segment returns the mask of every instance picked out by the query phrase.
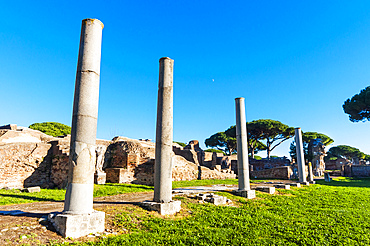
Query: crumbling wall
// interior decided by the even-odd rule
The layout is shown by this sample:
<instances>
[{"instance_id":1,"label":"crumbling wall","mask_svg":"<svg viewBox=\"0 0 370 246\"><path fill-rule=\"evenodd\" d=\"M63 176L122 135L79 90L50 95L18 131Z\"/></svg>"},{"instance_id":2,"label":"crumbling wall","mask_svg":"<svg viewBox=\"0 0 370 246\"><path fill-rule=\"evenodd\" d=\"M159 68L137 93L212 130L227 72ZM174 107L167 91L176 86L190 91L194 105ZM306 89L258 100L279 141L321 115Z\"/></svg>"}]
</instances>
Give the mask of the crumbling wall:
<instances>
[{"instance_id":1,"label":"crumbling wall","mask_svg":"<svg viewBox=\"0 0 370 246\"><path fill-rule=\"evenodd\" d=\"M285 179L289 179L293 178L293 171L291 167L289 166L285 166L281 167L277 167L263 170L253 171L250 172L250 177L257 178L262 178Z\"/></svg>"},{"instance_id":2,"label":"crumbling wall","mask_svg":"<svg viewBox=\"0 0 370 246\"><path fill-rule=\"evenodd\" d=\"M8 187L13 188L18 188L37 185L44 187L49 187L50 181L50 173L51 161L49 158L45 158L48 154L51 144L45 143L10 143L12 144L0 145L0 188Z\"/></svg>"},{"instance_id":3,"label":"crumbling wall","mask_svg":"<svg viewBox=\"0 0 370 246\"><path fill-rule=\"evenodd\" d=\"M286 158L273 158L269 160L264 159L260 160L258 160L250 158L249 161L249 165L253 167L251 168L255 171L258 171L268 169L279 167L286 166L290 165L290 160Z\"/></svg>"}]
</instances>

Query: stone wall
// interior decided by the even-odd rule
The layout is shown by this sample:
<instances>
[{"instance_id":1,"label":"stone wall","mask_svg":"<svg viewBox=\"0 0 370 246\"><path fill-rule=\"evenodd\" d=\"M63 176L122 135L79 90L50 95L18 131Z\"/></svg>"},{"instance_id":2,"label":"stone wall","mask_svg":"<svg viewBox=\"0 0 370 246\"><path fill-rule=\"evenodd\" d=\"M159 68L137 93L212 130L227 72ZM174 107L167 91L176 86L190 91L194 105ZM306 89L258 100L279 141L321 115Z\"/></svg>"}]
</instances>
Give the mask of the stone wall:
<instances>
[{"instance_id":1,"label":"stone wall","mask_svg":"<svg viewBox=\"0 0 370 246\"><path fill-rule=\"evenodd\" d=\"M265 178L284 179L289 179L293 178L293 171L291 167L289 166L283 166L281 167L277 167L263 170L255 171L251 171L250 173L250 177L257 178Z\"/></svg>"},{"instance_id":2,"label":"stone wall","mask_svg":"<svg viewBox=\"0 0 370 246\"><path fill-rule=\"evenodd\" d=\"M259 160L254 159L250 158L249 161L249 165L252 166L253 166L252 169L254 171L258 171L266 169L276 168L277 167L286 166L290 165L290 160L288 159L282 159L282 158L266 160L265 159Z\"/></svg>"},{"instance_id":3,"label":"stone wall","mask_svg":"<svg viewBox=\"0 0 370 246\"><path fill-rule=\"evenodd\" d=\"M12 144L0 145L0 188L8 187L11 188L19 188L27 186L39 185L43 187L49 187L50 184L51 160L47 157L51 144L47 143L10 143Z\"/></svg>"},{"instance_id":4,"label":"stone wall","mask_svg":"<svg viewBox=\"0 0 370 246\"><path fill-rule=\"evenodd\" d=\"M351 170L352 168L351 172L352 170L352 176L357 177L370 177L370 166L360 165L352 165Z\"/></svg>"}]
</instances>

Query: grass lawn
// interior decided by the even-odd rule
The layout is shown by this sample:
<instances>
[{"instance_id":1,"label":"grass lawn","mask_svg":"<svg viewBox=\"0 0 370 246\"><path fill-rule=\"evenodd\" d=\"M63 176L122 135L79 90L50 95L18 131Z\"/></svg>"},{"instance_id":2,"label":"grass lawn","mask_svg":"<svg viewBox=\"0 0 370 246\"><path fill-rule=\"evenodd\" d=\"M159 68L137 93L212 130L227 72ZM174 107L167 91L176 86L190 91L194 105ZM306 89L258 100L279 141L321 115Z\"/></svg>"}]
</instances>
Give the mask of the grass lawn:
<instances>
[{"instance_id":1,"label":"grass lawn","mask_svg":"<svg viewBox=\"0 0 370 246\"><path fill-rule=\"evenodd\" d=\"M19 190L10 190L0 189L0 205L27 203L46 201L60 201L64 200L66 189L41 189L41 192L33 193L24 193ZM94 185L94 197L98 197L114 195L127 193L140 192L152 191L155 189L151 186L130 184L114 184L109 183L102 185ZM173 182L173 188L185 187L194 186L202 186L218 184L231 184L238 185L238 179L227 179L225 180L203 180L181 181L177 181ZM250 182L256 182L255 180Z\"/></svg>"},{"instance_id":2,"label":"grass lawn","mask_svg":"<svg viewBox=\"0 0 370 246\"><path fill-rule=\"evenodd\" d=\"M257 192L257 199L249 200L224 192L219 193L233 200L235 206L215 206L211 204L202 204L190 198L178 197L182 202L182 211L174 216L161 216L154 212L147 211L138 206L130 205L118 207L114 222L114 226L126 234L99 238L94 242L76 242L71 245L215 245L370 245L370 179L338 178L329 183L321 180L316 185L288 190L279 190L278 194L273 195ZM94 193L108 194L108 190L114 194L118 192L148 191L153 187L129 185L130 186L110 184L98 188ZM174 187L201 185L215 181L189 182L174 182ZM56 194L49 193L49 196L42 195L37 199L51 199L58 200L61 191L55 190ZM22 195L34 196L35 193L16 193ZM234 184L235 180L222 181Z\"/></svg>"},{"instance_id":3,"label":"grass lawn","mask_svg":"<svg viewBox=\"0 0 370 246\"><path fill-rule=\"evenodd\" d=\"M233 200L235 206L215 206L211 204L201 204L194 200L188 198L178 197L182 202L182 212L175 216L160 216L153 212L148 212L136 206L123 208L117 215L115 221L115 226L128 230L129 233L113 237L101 238L94 242L86 243L77 243L72 245L370 245L370 179L360 179L340 178L328 183L320 180L317 185L289 190L279 190L279 194L273 195L257 192L257 199L249 200L226 193L221 193Z\"/></svg>"}]
</instances>

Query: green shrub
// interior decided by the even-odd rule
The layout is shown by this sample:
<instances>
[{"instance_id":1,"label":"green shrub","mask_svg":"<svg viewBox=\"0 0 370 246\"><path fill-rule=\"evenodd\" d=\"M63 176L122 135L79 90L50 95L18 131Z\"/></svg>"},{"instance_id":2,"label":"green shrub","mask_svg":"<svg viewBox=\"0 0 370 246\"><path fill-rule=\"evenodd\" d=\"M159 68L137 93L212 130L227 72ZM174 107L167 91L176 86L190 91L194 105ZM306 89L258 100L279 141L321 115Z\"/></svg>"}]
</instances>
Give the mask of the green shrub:
<instances>
[{"instance_id":1,"label":"green shrub","mask_svg":"<svg viewBox=\"0 0 370 246\"><path fill-rule=\"evenodd\" d=\"M187 146L188 145L182 142L173 141L173 142L178 144L183 147Z\"/></svg>"},{"instance_id":2,"label":"green shrub","mask_svg":"<svg viewBox=\"0 0 370 246\"><path fill-rule=\"evenodd\" d=\"M44 122L42 123L35 123L30 125L29 128L36 130L38 130L48 135L56 137L58 136L71 134L71 127L68 126L57 122Z\"/></svg>"},{"instance_id":3,"label":"green shrub","mask_svg":"<svg viewBox=\"0 0 370 246\"><path fill-rule=\"evenodd\" d=\"M207 149L203 151L208 152L224 153L222 154L226 155L224 151L217 149Z\"/></svg>"}]
</instances>

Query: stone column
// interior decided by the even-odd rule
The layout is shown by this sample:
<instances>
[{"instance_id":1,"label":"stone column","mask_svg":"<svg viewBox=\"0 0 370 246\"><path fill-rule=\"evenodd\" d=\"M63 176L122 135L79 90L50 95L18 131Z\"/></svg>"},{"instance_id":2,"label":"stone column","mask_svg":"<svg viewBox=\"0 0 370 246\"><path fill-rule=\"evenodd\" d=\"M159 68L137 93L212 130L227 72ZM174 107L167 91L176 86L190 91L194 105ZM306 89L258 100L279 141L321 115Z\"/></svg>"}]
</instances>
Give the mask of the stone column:
<instances>
[{"instance_id":1,"label":"stone column","mask_svg":"<svg viewBox=\"0 0 370 246\"><path fill-rule=\"evenodd\" d=\"M299 182L304 183L306 183L305 166L304 153L303 148L303 144L302 137L301 128L295 128L295 136L296 148L297 162L298 168Z\"/></svg>"},{"instance_id":2,"label":"stone column","mask_svg":"<svg viewBox=\"0 0 370 246\"><path fill-rule=\"evenodd\" d=\"M311 184L315 184L314 178L312 165L310 161L308 164L309 178L309 183Z\"/></svg>"},{"instance_id":3,"label":"stone column","mask_svg":"<svg viewBox=\"0 0 370 246\"><path fill-rule=\"evenodd\" d=\"M179 201L172 201L172 162L173 152L172 148L173 142L173 70L174 60L167 57L164 57L159 60L159 80L158 91L157 114L156 136L155 151L154 185L154 202L144 203L144 205L150 209L158 211L162 214L174 214L180 210L181 202Z\"/></svg>"},{"instance_id":4,"label":"stone column","mask_svg":"<svg viewBox=\"0 0 370 246\"><path fill-rule=\"evenodd\" d=\"M104 231L104 221L105 213L93 211L94 171L95 167L96 155L95 151L98 109L100 72L101 47L103 23L96 19L84 19L82 25L75 88L72 121L72 131L71 135L68 184L65 199L63 214L57 216L53 222L57 229L63 236L70 237L80 237L95 232Z\"/></svg>"},{"instance_id":5,"label":"stone column","mask_svg":"<svg viewBox=\"0 0 370 246\"><path fill-rule=\"evenodd\" d=\"M155 168L154 191L154 202L167 203L172 201L172 153L173 131L173 69L174 61L168 57L164 57L159 60L160 65L159 74L158 96L157 109L156 141L155 150Z\"/></svg>"},{"instance_id":6,"label":"stone column","mask_svg":"<svg viewBox=\"0 0 370 246\"><path fill-rule=\"evenodd\" d=\"M247 135L246 119L245 110L245 105L244 98L240 97L241 98L235 98L236 112L236 127L237 149L237 154L238 176L238 184L239 188L238 190L241 195L250 198L255 198L255 190L251 191L250 187L249 172L248 148Z\"/></svg>"}]
</instances>

